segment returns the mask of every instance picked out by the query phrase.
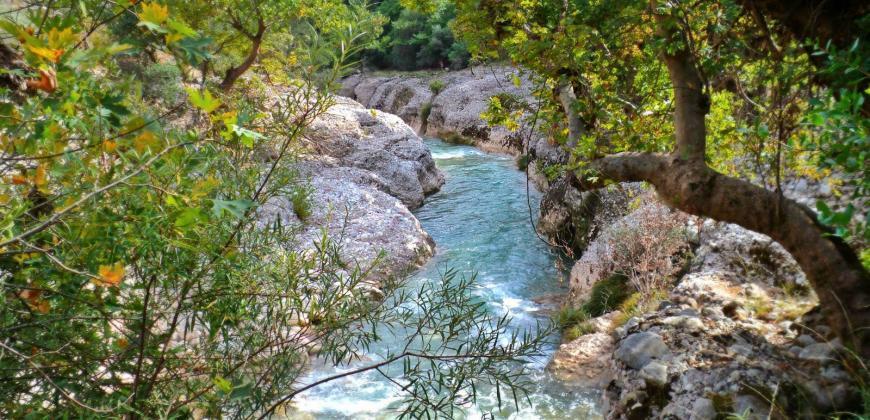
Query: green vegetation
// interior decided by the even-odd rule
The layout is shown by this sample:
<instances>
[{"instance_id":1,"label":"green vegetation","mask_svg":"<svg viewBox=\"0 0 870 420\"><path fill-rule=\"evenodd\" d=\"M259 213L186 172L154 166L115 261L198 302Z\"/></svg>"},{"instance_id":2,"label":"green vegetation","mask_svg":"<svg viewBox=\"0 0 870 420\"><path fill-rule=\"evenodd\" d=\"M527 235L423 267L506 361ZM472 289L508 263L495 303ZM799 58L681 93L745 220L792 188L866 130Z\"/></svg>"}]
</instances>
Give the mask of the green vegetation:
<instances>
[{"instance_id":1,"label":"green vegetation","mask_svg":"<svg viewBox=\"0 0 870 420\"><path fill-rule=\"evenodd\" d=\"M430 82L429 87L430 91L436 96L442 91L445 85L443 81L439 79L435 79Z\"/></svg>"},{"instance_id":2,"label":"green vegetation","mask_svg":"<svg viewBox=\"0 0 870 420\"><path fill-rule=\"evenodd\" d=\"M423 69L461 69L468 65L470 57L464 43L456 39L453 33L452 26L456 13L456 9L451 1L441 0L434 2L431 8L423 11L405 7L400 0L383 0L373 5L375 11L387 19L382 35L378 38L374 47L366 50L363 56L364 64L381 69L416 70Z\"/></svg>"},{"instance_id":3,"label":"green vegetation","mask_svg":"<svg viewBox=\"0 0 870 420\"><path fill-rule=\"evenodd\" d=\"M308 388L299 383L312 351L334 366L361 359L385 330L407 331L402 348L360 369L368 372L395 362L408 384L400 410L410 416L450 416L456 406L472 401L480 385L519 397L527 383L522 360L541 351L548 328L504 340L510 318L493 319L471 296L472 279L459 278L453 271L423 290L405 291L402 279L372 277L381 260L363 267L343 259L340 246L325 234L303 252L293 227L261 215L259 208L272 199L289 198L300 220L312 214L311 187L293 168L305 129L334 103L330 91L379 32L383 20L362 3L313 0L122 2L106 0L50 0L4 3L0 17L0 173L0 404L0 418L125 418L250 417L271 415ZM369 286L376 282L385 299L372 300Z\"/></svg>"},{"instance_id":4,"label":"green vegetation","mask_svg":"<svg viewBox=\"0 0 870 420\"><path fill-rule=\"evenodd\" d=\"M593 286L588 299L577 307L567 306L563 307L557 316L557 324L563 329L564 339L569 341L594 331L587 321L592 318L600 316L619 308L622 303L631 296L631 287L626 277L619 275L614 275L600 281Z\"/></svg>"},{"instance_id":5,"label":"green vegetation","mask_svg":"<svg viewBox=\"0 0 870 420\"><path fill-rule=\"evenodd\" d=\"M293 210L297 217L301 220L306 220L312 213L311 195L314 191L310 186L303 184L298 184L293 186L290 196Z\"/></svg>"}]
</instances>

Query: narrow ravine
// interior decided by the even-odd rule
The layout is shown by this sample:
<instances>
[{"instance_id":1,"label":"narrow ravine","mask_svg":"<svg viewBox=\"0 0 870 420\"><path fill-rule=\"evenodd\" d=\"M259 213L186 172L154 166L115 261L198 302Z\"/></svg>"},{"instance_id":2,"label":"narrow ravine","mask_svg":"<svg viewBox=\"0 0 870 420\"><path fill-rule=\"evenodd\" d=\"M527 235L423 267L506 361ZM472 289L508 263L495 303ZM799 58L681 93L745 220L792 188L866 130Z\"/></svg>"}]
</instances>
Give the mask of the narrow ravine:
<instances>
[{"instance_id":1,"label":"narrow ravine","mask_svg":"<svg viewBox=\"0 0 870 420\"><path fill-rule=\"evenodd\" d=\"M560 273L555 261L559 256L535 236L526 199L526 179L509 156L484 153L473 147L448 144L431 138L427 143L439 168L446 174L446 182L440 191L427 199L426 204L415 212L421 223L437 243L437 255L414 275L410 282L410 287L429 281L437 281L446 269L452 268L465 275L477 274L476 295L486 302L493 313L499 315L509 312L516 329L533 328L538 321L547 322L552 314L537 302L542 297L560 292ZM292 417L305 413L314 418L367 418L378 419L395 417L393 409L400 398L396 387L375 372L347 378L318 387L300 396L294 405L297 410ZM512 407L492 413L498 418L596 418L594 405L599 396L585 390L573 388L552 379L544 369L558 342L558 337L554 337L546 355L531 367L535 389L531 390L531 408L526 402L518 413ZM497 407L494 395L482 398L477 407L469 407L466 411L466 418L476 419ZM313 381L351 368L316 368L309 379ZM540 194L530 188L531 208L537 211ZM388 348L392 343L380 343L379 348Z\"/></svg>"}]
</instances>

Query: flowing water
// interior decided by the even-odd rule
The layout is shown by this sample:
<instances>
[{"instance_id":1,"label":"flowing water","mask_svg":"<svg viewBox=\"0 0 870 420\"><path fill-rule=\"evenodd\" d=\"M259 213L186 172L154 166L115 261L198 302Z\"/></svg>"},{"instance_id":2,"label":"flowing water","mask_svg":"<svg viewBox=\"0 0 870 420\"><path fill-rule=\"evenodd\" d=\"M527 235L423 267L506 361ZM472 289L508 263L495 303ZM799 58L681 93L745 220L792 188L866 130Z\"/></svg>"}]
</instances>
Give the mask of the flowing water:
<instances>
[{"instance_id":1,"label":"flowing water","mask_svg":"<svg viewBox=\"0 0 870 420\"><path fill-rule=\"evenodd\" d=\"M437 280L447 268L452 268L467 276L477 272L477 280L474 292L494 315L511 314L511 328L521 329L534 327L537 321L548 321L550 314L534 299L560 292L560 273L556 263L559 256L536 237L529 216L525 175L517 169L512 157L484 153L472 147L448 144L436 139L426 140L438 166L446 175L446 182L441 191L427 198L426 204L415 212L423 227L437 241L436 255L410 279L410 287ZM384 419L396 417L395 405L402 399L396 386L374 372L342 378L297 396L295 407L306 415L297 412L298 417L337 419ZM499 412L494 395L482 397L476 407L468 407L464 417L474 420L491 411L496 418L528 419L549 418L583 418L598 417L593 406L598 396L581 389L572 388L553 380L545 370L548 356L530 366L534 383L530 399L533 405L525 403L518 412L511 406ZM316 368L306 382L353 369L353 365L339 368ZM537 212L540 194L530 187L531 208ZM547 351L549 357L554 351L559 337L554 337ZM389 348L391 343L381 343L382 348Z\"/></svg>"}]
</instances>

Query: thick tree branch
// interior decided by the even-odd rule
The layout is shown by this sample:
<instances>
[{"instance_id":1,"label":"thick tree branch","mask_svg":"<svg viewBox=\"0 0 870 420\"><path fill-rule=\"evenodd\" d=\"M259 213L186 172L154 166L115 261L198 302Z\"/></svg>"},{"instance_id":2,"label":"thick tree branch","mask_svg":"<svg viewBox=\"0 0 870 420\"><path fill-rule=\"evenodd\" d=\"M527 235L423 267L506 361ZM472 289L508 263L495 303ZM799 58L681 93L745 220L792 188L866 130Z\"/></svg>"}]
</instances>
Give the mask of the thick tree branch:
<instances>
[{"instance_id":1,"label":"thick tree branch","mask_svg":"<svg viewBox=\"0 0 870 420\"><path fill-rule=\"evenodd\" d=\"M241 77L253 64L257 58L267 26L263 20L262 16L258 16L257 26L257 32L253 35L249 33L239 24L239 31L251 40L251 47L247 56L243 62L237 66L228 69L222 82L219 88L224 91L229 91L240 76Z\"/></svg>"}]
</instances>

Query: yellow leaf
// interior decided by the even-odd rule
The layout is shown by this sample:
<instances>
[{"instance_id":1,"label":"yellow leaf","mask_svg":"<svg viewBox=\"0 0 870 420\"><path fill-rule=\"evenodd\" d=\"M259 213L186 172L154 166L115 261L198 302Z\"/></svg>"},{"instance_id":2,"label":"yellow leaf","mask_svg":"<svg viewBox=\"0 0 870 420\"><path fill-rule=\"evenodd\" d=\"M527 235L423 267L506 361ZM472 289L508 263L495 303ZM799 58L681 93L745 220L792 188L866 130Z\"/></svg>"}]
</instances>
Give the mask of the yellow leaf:
<instances>
[{"instance_id":1,"label":"yellow leaf","mask_svg":"<svg viewBox=\"0 0 870 420\"><path fill-rule=\"evenodd\" d=\"M160 25L168 19L169 13L167 5L166 7L154 2L142 4L142 10L139 16L140 20L142 21Z\"/></svg>"},{"instance_id":2,"label":"yellow leaf","mask_svg":"<svg viewBox=\"0 0 870 420\"><path fill-rule=\"evenodd\" d=\"M41 187L45 186L47 182L47 178L46 171L44 165L38 165L35 172L34 179L34 183L37 187Z\"/></svg>"},{"instance_id":3,"label":"yellow leaf","mask_svg":"<svg viewBox=\"0 0 870 420\"><path fill-rule=\"evenodd\" d=\"M104 150L108 153L113 153L117 148L117 143L111 140L106 140L103 142Z\"/></svg>"},{"instance_id":4,"label":"yellow leaf","mask_svg":"<svg viewBox=\"0 0 870 420\"><path fill-rule=\"evenodd\" d=\"M23 175L12 175L11 178L11 183L15 185L22 185L27 184L27 180L25 176Z\"/></svg>"},{"instance_id":5,"label":"yellow leaf","mask_svg":"<svg viewBox=\"0 0 870 420\"><path fill-rule=\"evenodd\" d=\"M56 49L40 47L35 46L27 44L26 47L32 52L38 56L47 60L54 63L57 63L63 54L63 49Z\"/></svg>"},{"instance_id":6,"label":"yellow leaf","mask_svg":"<svg viewBox=\"0 0 870 420\"><path fill-rule=\"evenodd\" d=\"M48 44L49 48L57 49L61 49L65 48L74 43L77 39L76 35L71 28L67 28L61 31L58 31L57 28L52 28L48 34Z\"/></svg>"},{"instance_id":7,"label":"yellow leaf","mask_svg":"<svg viewBox=\"0 0 870 420\"><path fill-rule=\"evenodd\" d=\"M134 139L134 146L135 150L139 153L143 153L144 151L148 150L157 142L157 138L152 131L144 131Z\"/></svg>"},{"instance_id":8,"label":"yellow leaf","mask_svg":"<svg viewBox=\"0 0 870 420\"><path fill-rule=\"evenodd\" d=\"M121 262L118 262L112 265L100 265L98 273L98 278L92 279L93 283L98 286L111 287L117 287L123 279L125 274L125 268Z\"/></svg>"},{"instance_id":9,"label":"yellow leaf","mask_svg":"<svg viewBox=\"0 0 870 420\"><path fill-rule=\"evenodd\" d=\"M170 33L165 35L165 40L166 44L171 44L176 42L184 38L184 35L176 33Z\"/></svg>"}]
</instances>

